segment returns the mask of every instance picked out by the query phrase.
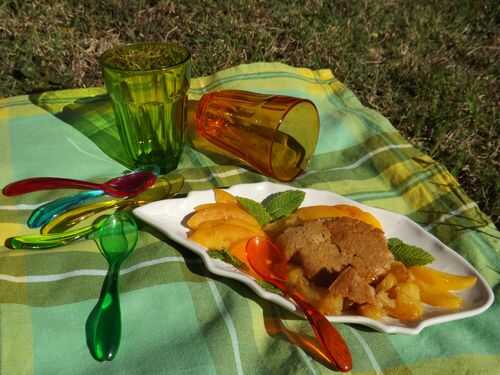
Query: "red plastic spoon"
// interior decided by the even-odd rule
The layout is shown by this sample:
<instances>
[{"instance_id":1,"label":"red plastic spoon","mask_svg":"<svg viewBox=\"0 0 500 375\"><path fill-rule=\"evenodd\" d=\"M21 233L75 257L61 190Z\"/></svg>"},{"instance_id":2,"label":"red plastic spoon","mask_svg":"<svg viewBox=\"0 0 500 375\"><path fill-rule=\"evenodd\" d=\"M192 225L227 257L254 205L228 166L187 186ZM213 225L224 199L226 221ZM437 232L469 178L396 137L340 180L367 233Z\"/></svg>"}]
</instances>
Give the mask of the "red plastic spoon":
<instances>
[{"instance_id":1,"label":"red plastic spoon","mask_svg":"<svg viewBox=\"0 0 500 375\"><path fill-rule=\"evenodd\" d=\"M153 185L156 180L156 174L152 171L139 171L114 178L104 183L100 184L79 180L54 177L38 177L21 180L8 184L3 188L2 193L7 196L14 196L42 190L59 189L77 189L102 190L107 194L116 197L123 197L134 196Z\"/></svg>"},{"instance_id":2,"label":"red plastic spoon","mask_svg":"<svg viewBox=\"0 0 500 375\"><path fill-rule=\"evenodd\" d=\"M251 266L259 276L279 289L299 306L309 321L316 335L322 344L328 356L340 371L346 372L352 369L352 359L351 354L345 342L340 334L326 318L326 317L305 301L301 295L286 286L286 280L287 276L286 271L287 263L280 249L268 239L261 237L254 237L247 242L246 248L248 260Z\"/></svg>"}]
</instances>

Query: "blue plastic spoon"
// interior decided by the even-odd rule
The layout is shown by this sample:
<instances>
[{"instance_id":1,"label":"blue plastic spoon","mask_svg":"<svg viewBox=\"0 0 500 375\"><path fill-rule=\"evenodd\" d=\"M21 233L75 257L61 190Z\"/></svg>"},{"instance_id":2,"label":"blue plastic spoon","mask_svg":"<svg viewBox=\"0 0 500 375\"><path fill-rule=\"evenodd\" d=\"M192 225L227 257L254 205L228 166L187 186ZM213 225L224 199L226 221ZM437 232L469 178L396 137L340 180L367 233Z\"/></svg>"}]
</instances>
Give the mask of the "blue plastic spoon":
<instances>
[{"instance_id":1,"label":"blue plastic spoon","mask_svg":"<svg viewBox=\"0 0 500 375\"><path fill-rule=\"evenodd\" d=\"M89 191L85 191L77 194L56 199L45 204L35 209L30 216L27 222L28 228L37 228L42 226L49 222L57 215L90 199L99 197L105 194L103 190L91 190Z\"/></svg>"}]
</instances>

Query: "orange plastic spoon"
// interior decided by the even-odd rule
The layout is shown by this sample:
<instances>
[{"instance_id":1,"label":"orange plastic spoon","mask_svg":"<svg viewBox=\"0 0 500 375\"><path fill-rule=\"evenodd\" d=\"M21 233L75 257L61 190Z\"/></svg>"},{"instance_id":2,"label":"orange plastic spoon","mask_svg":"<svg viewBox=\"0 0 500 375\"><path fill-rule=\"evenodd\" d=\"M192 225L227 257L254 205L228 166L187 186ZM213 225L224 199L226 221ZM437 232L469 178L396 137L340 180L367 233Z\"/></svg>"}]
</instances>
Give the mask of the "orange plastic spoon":
<instances>
[{"instance_id":1,"label":"orange plastic spoon","mask_svg":"<svg viewBox=\"0 0 500 375\"><path fill-rule=\"evenodd\" d=\"M293 290L288 288L286 284L286 261L280 249L268 239L261 237L254 237L247 242L246 248L248 260L251 266L259 276L279 289L296 303L304 313L311 325L315 334L323 345L326 353L339 370L345 372L352 369L352 356L345 342L340 334L326 318L326 317L307 302L304 299L301 295Z\"/></svg>"}]
</instances>

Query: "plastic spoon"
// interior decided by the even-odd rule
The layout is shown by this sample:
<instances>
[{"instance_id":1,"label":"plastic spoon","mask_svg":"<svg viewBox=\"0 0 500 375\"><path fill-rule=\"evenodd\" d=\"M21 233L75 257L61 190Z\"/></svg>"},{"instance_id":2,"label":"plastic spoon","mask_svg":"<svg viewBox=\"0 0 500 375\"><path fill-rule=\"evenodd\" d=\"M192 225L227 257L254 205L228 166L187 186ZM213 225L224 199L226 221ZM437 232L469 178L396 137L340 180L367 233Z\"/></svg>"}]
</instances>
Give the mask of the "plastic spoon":
<instances>
[{"instance_id":1,"label":"plastic spoon","mask_svg":"<svg viewBox=\"0 0 500 375\"><path fill-rule=\"evenodd\" d=\"M113 199L77 207L58 216L41 228L41 234L58 233L63 232L68 229L91 216L103 211L113 208L122 209L128 207L134 207L158 200L167 198L179 192L183 185L184 180L182 176L174 177L160 177L152 187L135 197L127 199Z\"/></svg>"},{"instance_id":2,"label":"plastic spoon","mask_svg":"<svg viewBox=\"0 0 500 375\"><path fill-rule=\"evenodd\" d=\"M286 272L287 263L280 249L268 239L260 237L254 237L247 242L246 248L248 260L251 266L259 276L279 289L296 303L304 313L311 325L315 334L322 344L328 356L341 372L349 371L352 367L352 358L349 350L345 342L339 333L326 318L326 317L309 304L299 293L287 287L286 282L287 275Z\"/></svg>"},{"instance_id":3,"label":"plastic spoon","mask_svg":"<svg viewBox=\"0 0 500 375\"><path fill-rule=\"evenodd\" d=\"M69 188L74 189L102 190L107 194L117 197L121 197L134 196L139 192L154 184L157 175L152 171L141 171L114 178L101 184L80 180L52 177L38 177L26 179L14 182L4 187L2 191L5 196L15 196L42 190L61 189Z\"/></svg>"},{"instance_id":4,"label":"plastic spoon","mask_svg":"<svg viewBox=\"0 0 500 375\"><path fill-rule=\"evenodd\" d=\"M96 361L112 360L118 351L121 337L121 312L119 298L118 278L121 264L134 251L138 238L138 231L136 223L129 213L118 211L105 220L98 232L98 247L108 263L108 271L103 283L98 301L88 317L85 326L87 345L91 354Z\"/></svg>"},{"instance_id":5,"label":"plastic spoon","mask_svg":"<svg viewBox=\"0 0 500 375\"><path fill-rule=\"evenodd\" d=\"M88 200L99 197L105 194L103 190L89 190L73 195L56 199L36 208L32 213L28 219L27 224L28 228L37 228L43 226L59 214Z\"/></svg>"},{"instance_id":6,"label":"plastic spoon","mask_svg":"<svg viewBox=\"0 0 500 375\"><path fill-rule=\"evenodd\" d=\"M47 249L65 245L73 241L83 238L89 238L89 235L97 230L96 222L90 226L86 226L78 229L56 233L25 235L8 238L5 242L5 246L11 249ZM179 177L175 179L166 180L162 178L152 189L157 189L158 195L162 199L170 197L178 193L182 187L183 179ZM86 212L84 217L89 217L97 212ZM98 212L106 210L108 207L102 209L98 208ZM91 207L95 208L95 205L88 205L84 207ZM71 212L68 212L62 215L67 215ZM71 218L73 221L79 218ZM76 221L71 225L74 225L78 222ZM71 226L65 223L66 227ZM160 192L163 188L163 193Z\"/></svg>"},{"instance_id":7,"label":"plastic spoon","mask_svg":"<svg viewBox=\"0 0 500 375\"><path fill-rule=\"evenodd\" d=\"M43 226L59 214L90 199L96 198L105 194L104 190L90 190L73 195L60 198L47 203L35 209L30 216L27 222L28 228L37 228ZM114 186L120 190L135 191L136 194L131 194L131 196L138 194L150 187L155 181L155 179L151 181L149 177L144 181L140 178L136 178L137 173L145 171L143 170L136 170L136 171L112 180L111 181L117 180ZM137 186L133 187L135 183Z\"/></svg>"},{"instance_id":8,"label":"plastic spoon","mask_svg":"<svg viewBox=\"0 0 500 375\"><path fill-rule=\"evenodd\" d=\"M56 233L44 235L26 235L7 238L5 241L5 246L10 249L48 249L65 245L78 239L87 238L101 227L104 219L108 217L107 214L96 219L94 223L88 226L70 231L68 231L61 233Z\"/></svg>"},{"instance_id":9,"label":"plastic spoon","mask_svg":"<svg viewBox=\"0 0 500 375\"><path fill-rule=\"evenodd\" d=\"M282 334L293 344L297 345L312 356L317 360L322 361L331 366L335 366L335 364L325 352L320 341L314 338L304 334L290 330L283 323L280 318L268 315L264 315L264 324L267 332L272 336Z\"/></svg>"}]
</instances>

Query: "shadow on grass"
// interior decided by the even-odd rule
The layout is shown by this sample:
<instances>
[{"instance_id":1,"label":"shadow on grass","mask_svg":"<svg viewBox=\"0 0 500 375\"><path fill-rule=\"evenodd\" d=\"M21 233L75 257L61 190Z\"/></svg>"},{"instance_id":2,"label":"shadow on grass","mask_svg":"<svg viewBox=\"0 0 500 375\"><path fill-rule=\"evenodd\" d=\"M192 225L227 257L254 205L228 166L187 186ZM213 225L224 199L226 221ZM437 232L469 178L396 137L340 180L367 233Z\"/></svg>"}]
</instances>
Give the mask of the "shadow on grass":
<instances>
[{"instance_id":1,"label":"shadow on grass","mask_svg":"<svg viewBox=\"0 0 500 375\"><path fill-rule=\"evenodd\" d=\"M130 169L133 169L133 162L127 155L125 150L122 144L116 127L113 113L112 104L107 94L99 94L83 97L74 98L72 102L67 97L61 98L57 97L57 92L46 92L44 93L29 95L29 100L37 106L45 110L72 127L86 137L100 148L107 156Z\"/></svg>"}]
</instances>

